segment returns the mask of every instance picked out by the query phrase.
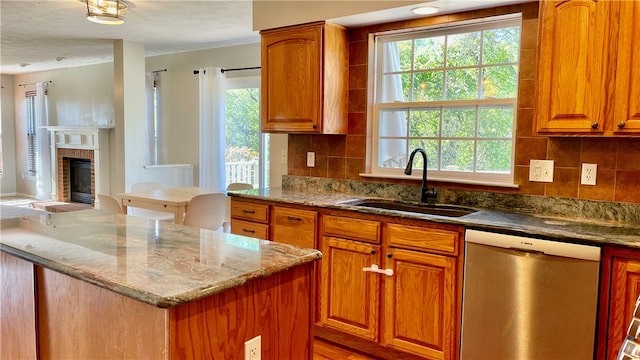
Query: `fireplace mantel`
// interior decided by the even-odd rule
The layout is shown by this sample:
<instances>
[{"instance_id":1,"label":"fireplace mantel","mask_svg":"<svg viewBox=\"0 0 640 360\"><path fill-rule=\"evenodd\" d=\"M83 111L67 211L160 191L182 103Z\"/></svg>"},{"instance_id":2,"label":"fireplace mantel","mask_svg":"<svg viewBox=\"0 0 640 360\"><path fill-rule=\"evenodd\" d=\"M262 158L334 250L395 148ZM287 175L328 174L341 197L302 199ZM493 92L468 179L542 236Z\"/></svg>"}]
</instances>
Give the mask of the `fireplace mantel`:
<instances>
[{"instance_id":1,"label":"fireplace mantel","mask_svg":"<svg viewBox=\"0 0 640 360\"><path fill-rule=\"evenodd\" d=\"M50 140L53 169L58 169L52 174L55 185L52 192L52 198L61 201L70 201L68 193L62 189L69 189L64 182L69 180L64 176L66 171L60 163L65 153L68 153L69 149L89 151L93 153L91 157L92 163L92 170L94 173L92 189L94 200L99 193L110 194L109 163L109 133L114 127L86 126L44 126L50 133Z\"/></svg>"}]
</instances>

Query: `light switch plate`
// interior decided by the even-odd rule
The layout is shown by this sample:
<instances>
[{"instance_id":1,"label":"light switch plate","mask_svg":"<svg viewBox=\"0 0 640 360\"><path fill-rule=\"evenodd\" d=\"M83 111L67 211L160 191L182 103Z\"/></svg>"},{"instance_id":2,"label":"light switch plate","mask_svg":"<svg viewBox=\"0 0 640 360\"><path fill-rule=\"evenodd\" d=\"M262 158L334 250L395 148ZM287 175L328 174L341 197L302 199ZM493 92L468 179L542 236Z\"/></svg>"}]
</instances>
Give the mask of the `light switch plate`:
<instances>
[{"instance_id":1,"label":"light switch plate","mask_svg":"<svg viewBox=\"0 0 640 360\"><path fill-rule=\"evenodd\" d=\"M529 180L536 182L553 182L554 162L553 160L530 160L530 165Z\"/></svg>"},{"instance_id":2,"label":"light switch plate","mask_svg":"<svg viewBox=\"0 0 640 360\"><path fill-rule=\"evenodd\" d=\"M315 152L307 152L307 167L315 167Z\"/></svg>"}]
</instances>

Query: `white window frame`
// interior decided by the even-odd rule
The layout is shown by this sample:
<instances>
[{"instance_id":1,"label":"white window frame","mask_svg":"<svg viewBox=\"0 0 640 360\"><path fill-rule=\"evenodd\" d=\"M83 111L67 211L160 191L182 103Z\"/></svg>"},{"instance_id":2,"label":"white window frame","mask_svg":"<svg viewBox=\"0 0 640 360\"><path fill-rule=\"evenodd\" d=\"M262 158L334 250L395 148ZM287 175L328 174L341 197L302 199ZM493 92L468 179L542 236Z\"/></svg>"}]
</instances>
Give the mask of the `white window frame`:
<instances>
[{"instance_id":1,"label":"white window frame","mask_svg":"<svg viewBox=\"0 0 640 360\"><path fill-rule=\"evenodd\" d=\"M483 19L449 24L423 29L410 29L406 31L394 31L371 34L372 39L376 45L370 49L369 60L374 66L369 75L369 82L373 87L369 89L369 93L373 98L373 104L368 119L369 126L372 130L370 139L367 143L367 160L369 164L370 172L360 175L364 177L391 178L398 179L421 178L422 169L415 166L411 177L405 175L402 169L396 167L392 168L378 166L379 136L379 116L381 109L394 109L447 107L497 105L512 105L514 111L511 139L512 140L510 173L494 173L436 170L428 170L428 179L433 181L484 185L508 187L518 187L514 183L515 161L515 148L517 116L517 98L507 99L451 100L446 101L408 102L389 103L381 105L378 101L380 97L382 66L377 66L377 60L380 54L382 46L377 46L377 38L384 36L387 39L399 40L416 38L416 34L428 32L435 35L459 33L462 26L466 29L462 32L489 29L499 27L520 26L522 34L522 13L516 13L503 16L498 16L488 19ZM407 134L405 140L415 139ZM475 141L479 138L468 138ZM520 67L519 56L517 66ZM412 147L406 152L412 152Z\"/></svg>"},{"instance_id":2,"label":"white window frame","mask_svg":"<svg viewBox=\"0 0 640 360\"><path fill-rule=\"evenodd\" d=\"M35 98L36 99L35 91L27 91L25 95L25 107L26 133L27 139L26 143L27 147L27 176L31 178L36 176L37 170L37 126Z\"/></svg>"}]
</instances>

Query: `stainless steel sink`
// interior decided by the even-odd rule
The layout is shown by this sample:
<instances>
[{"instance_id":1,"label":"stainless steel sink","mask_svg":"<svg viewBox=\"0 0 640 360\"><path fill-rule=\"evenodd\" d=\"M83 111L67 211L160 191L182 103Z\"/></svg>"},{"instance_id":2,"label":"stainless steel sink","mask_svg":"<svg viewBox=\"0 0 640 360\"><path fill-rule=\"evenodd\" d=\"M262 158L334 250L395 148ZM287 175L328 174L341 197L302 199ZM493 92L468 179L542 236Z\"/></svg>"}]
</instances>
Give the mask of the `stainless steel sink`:
<instances>
[{"instance_id":1,"label":"stainless steel sink","mask_svg":"<svg viewBox=\"0 0 640 360\"><path fill-rule=\"evenodd\" d=\"M435 205L425 204L407 203L390 200L358 200L349 203L345 203L345 205L364 207L398 211L417 213L432 215L451 217L459 217L471 214L477 211L472 209L453 205Z\"/></svg>"}]
</instances>

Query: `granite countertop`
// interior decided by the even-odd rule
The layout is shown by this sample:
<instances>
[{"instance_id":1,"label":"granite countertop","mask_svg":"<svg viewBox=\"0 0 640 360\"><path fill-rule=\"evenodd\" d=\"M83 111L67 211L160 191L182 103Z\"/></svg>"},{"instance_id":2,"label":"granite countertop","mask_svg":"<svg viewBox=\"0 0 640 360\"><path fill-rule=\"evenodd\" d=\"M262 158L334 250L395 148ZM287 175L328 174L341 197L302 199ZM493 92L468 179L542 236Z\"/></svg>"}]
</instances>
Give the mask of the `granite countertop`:
<instances>
[{"instance_id":1,"label":"granite countertop","mask_svg":"<svg viewBox=\"0 0 640 360\"><path fill-rule=\"evenodd\" d=\"M284 244L241 236L130 216L107 213L96 209L71 212L39 215L1 220L0 250L39 265L88 282L161 308L167 308L218 293L242 285L251 279L265 277L284 270L320 259L322 254L316 249L304 249Z\"/></svg>"},{"instance_id":2,"label":"granite countertop","mask_svg":"<svg viewBox=\"0 0 640 360\"><path fill-rule=\"evenodd\" d=\"M428 220L433 222L460 225L471 229L509 233L519 235L539 237L552 240L602 246L608 244L640 249L640 224L598 220L591 220L586 218L549 216L475 208L476 212L460 217L450 217L362 207L355 206L350 203L365 199L371 199L372 197L320 191L316 193L307 191L285 190L281 188L268 188L264 189L245 190L230 192L229 196L266 200L285 203L354 211L363 213L393 216L410 219L423 220Z\"/></svg>"}]
</instances>

